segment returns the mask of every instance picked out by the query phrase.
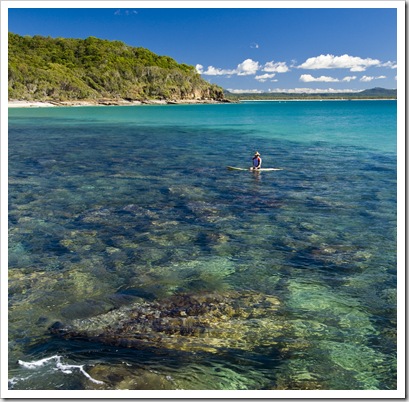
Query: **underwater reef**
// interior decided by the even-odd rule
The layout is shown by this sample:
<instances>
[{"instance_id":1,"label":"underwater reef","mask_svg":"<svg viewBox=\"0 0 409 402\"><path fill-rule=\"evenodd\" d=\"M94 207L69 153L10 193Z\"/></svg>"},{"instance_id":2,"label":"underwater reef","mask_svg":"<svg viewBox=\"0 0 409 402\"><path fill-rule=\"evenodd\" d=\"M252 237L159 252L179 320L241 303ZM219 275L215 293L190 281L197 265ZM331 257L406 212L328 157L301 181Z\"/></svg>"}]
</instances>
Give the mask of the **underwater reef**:
<instances>
[{"instance_id":1,"label":"underwater reef","mask_svg":"<svg viewBox=\"0 0 409 402\"><path fill-rule=\"evenodd\" d=\"M185 294L175 295L160 301L139 301L109 312L85 319L74 319L68 326L58 321L49 328L52 333L68 339L85 339L111 345L132 348L156 347L186 351L202 351L215 353L224 348L236 348L244 350L251 350L257 347L277 344L274 334L280 334L283 324L280 319L275 319L275 313L280 303L275 297L254 292L241 292L229 291L224 294L206 293L193 295Z\"/></svg>"}]
</instances>

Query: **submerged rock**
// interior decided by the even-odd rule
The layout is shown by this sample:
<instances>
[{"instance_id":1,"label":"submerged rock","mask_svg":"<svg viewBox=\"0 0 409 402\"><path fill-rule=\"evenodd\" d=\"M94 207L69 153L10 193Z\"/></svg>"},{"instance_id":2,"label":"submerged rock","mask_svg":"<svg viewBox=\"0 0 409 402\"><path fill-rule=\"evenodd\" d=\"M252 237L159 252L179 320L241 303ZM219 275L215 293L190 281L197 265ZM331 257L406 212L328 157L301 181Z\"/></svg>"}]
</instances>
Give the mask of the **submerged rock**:
<instances>
[{"instance_id":1,"label":"submerged rock","mask_svg":"<svg viewBox=\"0 0 409 402\"><path fill-rule=\"evenodd\" d=\"M65 317L79 317L83 318L87 317L104 312L111 311L114 307L114 305L110 303L102 301L86 300L85 301L74 303L62 309L61 314Z\"/></svg>"},{"instance_id":2,"label":"submerged rock","mask_svg":"<svg viewBox=\"0 0 409 402\"><path fill-rule=\"evenodd\" d=\"M69 326L58 322L49 328L51 332L68 339L80 338L112 345L139 349L148 347L192 351L216 352L225 348L237 348L243 350L252 350L257 347L275 345L278 337L282 335L283 323L275 314L280 302L272 296L251 292L236 292L232 291L225 294L210 293L193 295L185 294L173 296L160 301L139 302L91 318L74 320Z\"/></svg>"}]
</instances>

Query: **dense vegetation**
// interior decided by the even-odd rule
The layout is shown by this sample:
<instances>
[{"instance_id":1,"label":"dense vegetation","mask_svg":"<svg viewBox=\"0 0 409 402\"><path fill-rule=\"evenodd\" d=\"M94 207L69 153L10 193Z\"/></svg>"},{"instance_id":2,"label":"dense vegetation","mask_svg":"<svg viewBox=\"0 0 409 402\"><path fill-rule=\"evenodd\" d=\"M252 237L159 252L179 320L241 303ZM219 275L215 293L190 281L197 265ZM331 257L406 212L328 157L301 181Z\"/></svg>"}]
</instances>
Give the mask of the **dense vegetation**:
<instances>
[{"instance_id":1,"label":"dense vegetation","mask_svg":"<svg viewBox=\"0 0 409 402\"><path fill-rule=\"evenodd\" d=\"M222 88L211 84L202 79L193 66L178 63L170 57L157 55L145 48L128 46L122 42L104 40L93 37L82 39L53 38L38 36L20 36L9 32L9 52L8 81L9 99L49 101L80 100L88 100L105 98L133 100L160 99L178 100L183 99L207 99L222 100L224 96Z\"/></svg>"},{"instance_id":2,"label":"dense vegetation","mask_svg":"<svg viewBox=\"0 0 409 402\"><path fill-rule=\"evenodd\" d=\"M397 99L397 89L372 88L358 92L350 93L316 93L314 94L306 93L249 93L233 94L226 91L225 94L226 99L233 101L248 100L283 100L306 99L310 100L341 99L347 100L368 99Z\"/></svg>"}]
</instances>

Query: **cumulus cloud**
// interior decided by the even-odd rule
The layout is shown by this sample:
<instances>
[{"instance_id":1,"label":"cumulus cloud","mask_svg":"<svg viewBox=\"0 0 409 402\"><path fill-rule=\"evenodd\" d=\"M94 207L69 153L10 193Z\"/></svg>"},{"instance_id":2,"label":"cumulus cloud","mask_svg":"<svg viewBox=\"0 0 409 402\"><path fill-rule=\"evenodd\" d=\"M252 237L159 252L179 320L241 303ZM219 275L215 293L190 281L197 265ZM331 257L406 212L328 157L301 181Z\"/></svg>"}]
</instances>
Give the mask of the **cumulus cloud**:
<instances>
[{"instance_id":1,"label":"cumulus cloud","mask_svg":"<svg viewBox=\"0 0 409 402\"><path fill-rule=\"evenodd\" d=\"M303 82L339 82L339 79L327 76L314 77L311 75L308 74L304 74L300 76L300 81Z\"/></svg>"},{"instance_id":2,"label":"cumulus cloud","mask_svg":"<svg viewBox=\"0 0 409 402\"><path fill-rule=\"evenodd\" d=\"M264 90L254 89L227 89L230 93L234 93L238 94L243 93L262 93L266 92Z\"/></svg>"},{"instance_id":3,"label":"cumulus cloud","mask_svg":"<svg viewBox=\"0 0 409 402\"><path fill-rule=\"evenodd\" d=\"M311 94L318 93L352 93L359 92L362 90L346 89L337 89L329 88L325 89L319 88L312 89L314 88L301 88L283 89L277 88L275 89L270 89L269 92L272 93L294 93L298 94L303 93Z\"/></svg>"},{"instance_id":4,"label":"cumulus cloud","mask_svg":"<svg viewBox=\"0 0 409 402\"><path fill-rule=\"evenodd\" d=\"M228 70L216 68L212 66L207 67L209 68L202 74L209 75L230 75L235 73L235 71L233 70Z\"/></svg>"},{"instance_id":5,"label":"cumulus cloud","mask_svg":"<svg viewBox=\"0 0 409 402\"><path fill-rule=\"evenodd\" d=\"M207 70L204 70L204 68L202 65L198 64L196 66L196 70L199 74L206 75L216 76L221 75L231 75L236 73L235 70L227 70L221 69L211 66L208 67Z\"/></svg>"},{"instance_id":6,"label":"cumulus cloud","mask_svg":"<svg viewBox=\"0 0 409 402\"><path fill-rule=\"evenodd\" d=\"M369 82L373 80L374 78L375 77L364 76L362 77L361 77L360 81L363 82Z\"/></svg>"},{"instance_id":7,"label":"cumulus cloud","mask_svg":"<svg viewBox=\"0 0 409 402\"><path fill-rule=\"evenodd\" d=\"M283 93L296 94L300 94L304 93L304 94L327 93L356 93L362 91L361 89L337 89L329 88L325 89L319 88L293 88L289 89L283 88L274 88L267 91L258 89L228 89L229 92L238 94L243 93Z\"/></svg>"},{"instance_id":8,"label":"cumulus cloud","mask_svg":"<svg viewBox=\"0 0 409 402\"><path fill-rule=\"evenodd\" d=\"M347 82L349 82L356 79L358 77L354 76L347 76L343 78L342 81Z\"/></svg>"},{"instance_id":9,"label":"cumulus cloud","mask_svg":"<svg viewBox=\"0 0 409 402\"><path fill-rule=\"evenodd\" d=\"M356 79L358 77L354 76L347 76L342 79L327 76L313 77L312 75L308 74L304 74L300 76L300 81L303 82L349 82Z\"/></svg>"},{"instance_id":10,"label":"cumulus cloud","mask_svg":"<svg viewBox=\"0 0 409 402\"><path fill-rule=\"evenodd\" d=\"M255 75L259 70L263 71L267 73L284 73L290 71L289 67L286 64L286 62L277 62L271 61L261 66L260 63L251 59L245 59L242 63L238 64L235 69L222 69L210 66L205 70L203 66L199 64L196 66L196 70L201 74L206 75L239 75L237 76ZM268 79L274 77L274 75L264 74L264 75L256 77L257 80Z\"/></svg>"},{"instance_id":11,"label":"cumulus cloud","mask_svg":"<svg viewBox=\"0 0 409 402\"><path fill-rule=\"evenodd\" d=\"M303 63L296 68L311 69L330 69L341 68L350 69L351 72L365 71L368 67L375 66L380 66L381 64L380 60L368 58L364 59L358 57L350 56L346 54L340 56L336 56L329 54L309 58Z\"/></svg>"},{"instance_id":12,"label":"cumulus cloud","mask_svg":"<svg viewBox=\"0 0 409 402\"><path fill-rule=\"evenodd\" d=\"M254 42L253 41L250 45L250 48L253 48L258 49L259 48L259 44Z\"/></svg>"},{"instance_id":13,"label":"cumulus cloud","mask_svg":"<svg viewBox=\"0 0 409 402\"><path fill-rule=\"evenodd\" d=\"M199 74L208 75L237 75L241 76L252 75L256 74L260 67L258 62L251 59L247 59L238 65L236 69L228 70L230 69L222 69L211 66L209 66L205 71L203 66L199 64L195 66Z\"/></svg>"},{"instance_id":14,"label":"cumulus cloud","mask_svg":"<svg viewBox=\"0 0 409 402\"><path fill-rule=\"evenodd\" d=\"M385 67L393 69L397 69L397 63L395 62L390 61L383 63L378 67Z\"/></svg>"},{"instance_id":15,"label":"cumulus cloud","mask_svg":"<svg viewBox=\"0 0 409 402\"><path fill-rule=\"evenodd\" d=\"M380 76L376 77L372 76L368 76L364 75L360 80L362 82L369 82L373 80L380 79L384 79L387 77L385 76Z\"/></svg>"},{"instance_id":16,"label":"cumulus cloud","mask_svg":"<svg viewBox=\"0 0 409 402\"><path fill-rule=\"evenodd\" d=\"M289 69L285 62L279 62L269 61L271 62L267 62L263 67L263 71L267 72L271 72L284 73L289 71Z\"/></svg>"},{"instance_id":17,"label":"cumulus cloud","mask_svg":"<svg viewBox=\"0 0 409 402\"><path fill-rule=\"evenodd\" d=\"M260 82L264 82L268 80L270 80L275 77L276 74L274 73L272 74L265 74L256 76L255 79L259 81ZM278 81L276 80L271 80L274 81Z\"/></svg>"},{"instance_id":18,"label":"cumulus cloud","mask_svg":"<svg viewBox=\"0 0 409 402\"><path fill-rule=\"evenodd\" d=\"M239 64L237 67L236 71L237 75L251 75L256 74L259 68L259 63L256 61L251 60L253 59L246 59L246 60Z\"/></svg>"}]
</instances>

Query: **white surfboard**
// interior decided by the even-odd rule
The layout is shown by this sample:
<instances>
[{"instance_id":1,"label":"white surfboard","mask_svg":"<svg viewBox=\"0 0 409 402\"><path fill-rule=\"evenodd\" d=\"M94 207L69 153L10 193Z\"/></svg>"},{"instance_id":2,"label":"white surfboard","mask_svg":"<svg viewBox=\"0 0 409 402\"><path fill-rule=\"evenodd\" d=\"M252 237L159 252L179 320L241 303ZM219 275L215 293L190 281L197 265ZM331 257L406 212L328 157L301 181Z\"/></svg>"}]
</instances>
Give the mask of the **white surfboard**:
<instances>
[{"instance_id":1,"label":"white surfboard","mask_svg":"<svg viewBox=\"0 0 409 402\"><path fill-rule=\"evenodd\" d=\"M262 168L258 169L248 168L243 168L237 167L227 166L227 169L230 170L248 171L254 171L252 172L263 171L277 171L282 170L284 169L278 168Z\"/></svg>"}]
</instances>

